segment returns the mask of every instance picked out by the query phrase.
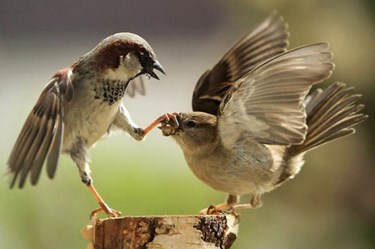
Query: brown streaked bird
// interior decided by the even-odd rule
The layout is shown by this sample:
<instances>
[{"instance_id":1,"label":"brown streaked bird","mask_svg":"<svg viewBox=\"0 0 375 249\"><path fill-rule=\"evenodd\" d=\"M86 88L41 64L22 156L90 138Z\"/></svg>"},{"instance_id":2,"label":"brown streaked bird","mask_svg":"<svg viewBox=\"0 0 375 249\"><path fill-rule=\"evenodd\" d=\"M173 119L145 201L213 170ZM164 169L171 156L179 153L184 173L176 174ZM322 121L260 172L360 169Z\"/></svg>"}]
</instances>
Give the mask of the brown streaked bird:
<instances>
[{"instance_id":1,"label":"brown streaked bird","mask_svg":"<svg viewBox=\"0 0 375 249\"><path fill-rule=\"evenodd\" d=\"M262 30L256 45L250 42L245 46L235 45L212 70L205 73L197 83L193 96L193 112L174 114L179 123L163 123L160 128L165 136L172 136L180 147L191 170L199 179L211 187L228 194L226 202L204 211L209 213L231 209L248 208L256 208L262 204L261 197L264 193L271 191L295 176L300 170L304 162L303 157L306 152L322 144L356 132L352 127L368 118L360 112L365 106L358 104L359 94L355 94L353 88L345 88L344 83L336 83L324 90L318 89L308 96L307 95L312 86L330 77L335 64L331 63L332 54L327 50L329 45L322 43L307 45L284 53L281 48L276 56L269 58L267 53L274 46L268 41L275 41L279 39L267 39L270 34L266 28ZM253 64L249 63L253 58L248 51L258 50L256 56L265 55L263 61L259 60ZM250 195L250 203L239 203L242 195ZM214 70L219 77L207 78ZM274 20L274 15L259 26L261 27L270 20ZM250 64L253 65L242 71L238 69ZM226 65L223 70L217 69L220 64ZM240 72L233 78L232 72ZM265 46L269 49L258 49ZM238 56L242 50L243 55Z\"/></svg>"},{"instance_id":2,"label":"brown streaked bird","mask_svg":"<svg viewBox=\"0 0 375 249\"><path fill-rule=\"evenodd\" d=\"M23 188L28 177L33 185L37 184L43 165L45 164L48 177L54 178L61 153L69 154L78 167L82 182L87 185L97 200L100 206L93 214L102 210L110 216L116 216L120 213L108 207L95 189L90 174L88 151L98 140L114 129L119 129L129 134L136 140L142 140L148 132L162 120L168 119L168 116L162 116L145 129L139 128L132 120L127 110L121 101L130 82L131 93L138 92L143 93L143 83L131 82L141 75L148 75L154 78L159 79L154 70L157 70L164 74L164 70L158 61L152 48L144 39L137 35L130 33L118 33L106 38L90 51L81 57L71 66L57 72L45 87L25 123L12 150L8 163L9 171L12 176L11 187L17 186Z\"/></svg>"}]
</instances>

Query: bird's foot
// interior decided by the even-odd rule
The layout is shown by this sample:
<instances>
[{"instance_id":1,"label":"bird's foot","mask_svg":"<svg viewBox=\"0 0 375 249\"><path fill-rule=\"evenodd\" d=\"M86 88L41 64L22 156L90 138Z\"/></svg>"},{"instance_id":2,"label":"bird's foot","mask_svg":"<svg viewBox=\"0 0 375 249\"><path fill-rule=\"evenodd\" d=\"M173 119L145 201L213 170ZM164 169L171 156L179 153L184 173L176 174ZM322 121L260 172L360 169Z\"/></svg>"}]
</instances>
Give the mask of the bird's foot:
<instances>
[{"instance_id":1,"label":"bird's foot","mask_svg":"<svg viewBox=\"0 0 375 249\"><path fill-rule=\"evenodd\" d=\"M113 218L121 216L121 212L118 211L110 208L104 201L96 190L92 184L91 183L88 187L90 191L93 195L97 201L100 206L100 208L96 209L91 212L90 218L95 217L97 213L102 212L102 211L106 213L109 216L107 217Z\"/></svg>"},{"instance_id":2,"label":"bird's foot","mask_svg":"<svg viewBox=\"0 0 375 249\"><path fill-rule=\"evenodd\" d=\"M90 215L90 219L97 216L97 214L101 212L105 212L106 213L108 217L113 218L119 217L121 216L121 212L110 208L107 204L103 203L102 203L100 208L93 210Z\"/></svg>"},{"instance_id":3,"label":"bird's foot","mask_svg":"<svg viewBox=\"0 0 375 249\"><path fill-rule=\"evenodd\" d=\"M177 119L178 113L175 112L171 114L166 114L164 115L168 115L169 119L166 119L159 123L162 125L158 127L158 128L162 130L162 134L165 136L168 136L177 134L179 128L179 124Z\"/></svg>"},{"instance_id":4,"label":"bird's foot","mask_svg":"<svg viewBox=\"0 0 375 249\"><path fill-rule=\"evenodd\" d=\"M146 128L143 131L145 135L154 128L158 126L160 124L163 126L168 125L166 124L173 125L173 127L179 127L179 122L178 124L177 115L179 115L175 112L176 113L168 113L163 115L158 118L153 122Z\"/></svg>"},{"instance_id":5,"label":"bird's foot","mask_svg":"<svg viewBox=\"0 0 375 249\"><path fill-rule=\"evenodd\" d=\"M235 203L233 204L224 203L216 205L211 205L206 209L201 210L200 213L200 214L205 215L216 215L225 214L236 213L237 210L242 209L254 209L260 207L258 206L254 206L254 205L250 203L246 204Z\"/></svg>"},{"instance_id":6,"label":"bird's foot","mask_svg":"<svg viewBox=\"0 0 375 249\"><path fill-rule=\"evenodd\" d=\"M200 211L200 214L205 215L218 215L234 213L235 211L235 210L232 205L226 204L228 203L222 203L224 204L215 205L211 205L207 208Z\"/></svg>"},{"instance_id":7,"label":"bird's foot","mask_svg":"<svg viewBox=\"0 0 375 249\"><path fill-rule=\"evenodd\" d=\"M259 206L254 206L254 205L250 203L248 204L235 204L231 207L235 210L242 209L255 209L261 207Z\"/></svg>"}]
</instances>

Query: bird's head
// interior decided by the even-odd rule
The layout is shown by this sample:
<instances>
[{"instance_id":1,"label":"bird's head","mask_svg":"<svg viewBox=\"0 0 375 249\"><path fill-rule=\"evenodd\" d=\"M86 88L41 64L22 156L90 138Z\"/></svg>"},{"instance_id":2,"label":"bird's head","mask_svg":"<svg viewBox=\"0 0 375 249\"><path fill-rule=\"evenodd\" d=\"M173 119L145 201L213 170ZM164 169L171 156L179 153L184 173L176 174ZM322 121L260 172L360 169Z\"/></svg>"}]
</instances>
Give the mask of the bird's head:
<instances>
[{"instance_id":1,"label":"bird's head","mask_svg":"<svg viewBox=\"0 0 375 249\"><path fill-rule=\"evenodd\" d=\"M162 124L160 128L165 136L172 136L184 151L198 149L206 146L215 142L217 138L217 117L213 115L207 113L201 112L189 112L187 113L181 113L175 114L178 124L169 123L167 124Z\"/></svg>"},{"instance_id":2,"label":"bird's head","mask_svg":"<svg viewBox=\"0 0 375 249\"><path fill-rule=\"evenodd\" d=\"M157 60L154 52L150 45L141 37L135 34L129 33L117 33L106 38L102 41L91 51L87 55L92 56L92 61L97 65L98 69L103 75L103 77L109 80L128 81L135 78L139 75L145 74L156 79L160 79L153 70L157 70L164 74L165 73L161 65Z\"/></svg>"}]
</instances>

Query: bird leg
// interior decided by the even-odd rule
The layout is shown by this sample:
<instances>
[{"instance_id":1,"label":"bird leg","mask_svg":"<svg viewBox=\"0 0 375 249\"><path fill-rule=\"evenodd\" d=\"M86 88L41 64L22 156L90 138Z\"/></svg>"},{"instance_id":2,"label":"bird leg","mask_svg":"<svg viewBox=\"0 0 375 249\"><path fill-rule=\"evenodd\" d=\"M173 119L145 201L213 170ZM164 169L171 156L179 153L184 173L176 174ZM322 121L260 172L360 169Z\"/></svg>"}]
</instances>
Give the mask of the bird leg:
<instances>
[{"instance_id":1,"label":"bird leg","mask_svg":"<svg viewBox=\"0 0 375 249\"><path fill-rule=\"evenodd\" d=\"M125 106L121 105L118 111L115 119L108 131L109 132L111 131L112 127L113 126L121 129L131 135L134 139L139 140L137 141L143 140L147 133L148 133L160 123L167 124L171 122L177 127L178 127L178 122L176 117L177 113L167 114L162 115L153 122L147 127L144 129L138 127L132 120L129 113L125 107Z\"/></svg>"},{"instance_id":2,"label":"bird leg","mask_svg":"<svg viewBox=\"0 0 375 249\"><path fill-rule=\"evenodd\" d=\"M178 121L176 117L177 113L168 113L161 116L154 121L147 127L143 130L143 135L145 135L160 124L160 123L167 124L171 122L169 121L172 121L174 126L176 127L180 126L179 125Z\"/></svg>"},{"instance_id":3,"label":"bird leg","mask_svg":"<svg viewBox=\"0 0 375 249\"><path fill-rule=\"evenodd\" d=\"M162 124L158 127L162 132L163 135L166 136L176 135L178 133L179 129L179 124L177 119L178 115L179 114L175 112L167 115L172 115L173 118L169 119L171 120L166 120L159 123Z\"/></svg>"},{"instance_id":4,"label":"bird leg","mask_svg":"<svg viewBox=\"0 0 375 249\"><path fill-rule=\"evenodd\" d=\"M216 215L219 214L227 213L231 213L239 209L252 209L261 207L262 205L261 195L251 195L250 202L251 203L247 203L243 204L239 203L240 199L239 196L229 194L225 203L220 204L216 205L212 205L207 208L200 211L200 214Z\"/></svg>"},{"instance_id":5,"label":"bird leg","mask_svg":"<svg viewBox=\"0 0 375 249\"><path fill-rule=\"evenodd\" d=\"M97 201L100 206L101 207L91 212L91 217L95 216L98 212L103 211L110 217L116 217L122 214L118 211L114 210L109 207L100 196L94 187L92 178L90 174L89 159L87 154L87 150L83 138L78 137L70 150L70 154L73 160L76 164L78 168L80 174L81 180L89 189Z\"/></svg>"},{"instance_id":6,"label":"bird leg","mask_svg":"<svg viewBox=\"0 0 375 249\"><path fill-rule=\"evenodd\" d=\"M228 195L227 202L223 204L214 207L218 209L224 208L224 210L229 208L230 209L234 210L243 209L253 209L261 207L263 203L260 194L250 194L250 203L247 203L243 204L239 203L239 196L238 199L233 199L237 196Z\"/></svg>"},{"instance_id":7,"label":"bird leg","mask_svg":"<svg viewBox=\"0 0 375 249\"><path fill-rule=\"evenodd\" d=\"M99 212L103 211L110 217L117 217L122 215L119 211L111 209L104 201L94 187L91 179L85 182L85 177L82 178L82 173L81 175L82 181L87 185L90 191L94 196L101 208L96 209L91 212L91 217L95 216ZM140 135L139 138L142 138L154 128L161 123L168 123L172 122L175 127L179 125L176 117L177 113L168 114L170 113L161 116L154 121L148 126L144 129L139 128L133 129L135 133L137 133ZM132 135L128 128L135 128L131 121L130 116L126 115L127 114L126 109L123 107L119 109L119 114L114 123L117 126L119 126L126 130ZM87 174L87 170L82 170Z\"/></svg>"},{"instance_id":8,"label":"bird leg","mask_svg":"<svg viewBox=\"0 0 375 249\"><path fill-rule=\"evenodd\" d=\"M201 214L216 215L216 214L231 213L236 209L235 207L238 203L240 201L240 197L236 195L234 195L228 194L227 198L225 203L223 203L216 205L211 205L206 209L201 210L200 213Z\"/></svg>"},{"instance_id":9,"label":"bird leg","mask_svg":"<svg viewBox=\"0 0 375 249\"><path fill-rule=\"evenodd\" d=\"M94 216L96 216L96 214L102 211L103 211L110 217L117 217L121 216L121 212L118 211L110 208L104 201L96 190L93 184L89 184L88 187L90 191L93 195L97 201L100 206L100 208L96 209L91 212L90 218Z\"/></svg>"}]
</instances>

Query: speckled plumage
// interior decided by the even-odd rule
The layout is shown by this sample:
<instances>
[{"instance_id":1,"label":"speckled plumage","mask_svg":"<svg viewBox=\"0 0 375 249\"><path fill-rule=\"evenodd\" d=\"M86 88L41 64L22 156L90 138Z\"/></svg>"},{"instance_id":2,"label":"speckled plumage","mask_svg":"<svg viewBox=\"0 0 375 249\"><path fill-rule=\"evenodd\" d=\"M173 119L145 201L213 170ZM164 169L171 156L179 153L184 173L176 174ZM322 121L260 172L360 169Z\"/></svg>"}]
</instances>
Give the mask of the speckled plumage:
<instances>
[{"instance_id":1,"label":"speckled plumage","mask_svg":"<svg viewBox=\"0 0 375 249\"><path fill-rule=\"evenodd\" d=\"M164 73L150 45L140 36L130 33L118 33L106 38L90 51L81 57L71 66L59 71L52 78L43 91L36 104L26 121L13 149L8 162L9 170L12 176L11 188L18 182L18 187L22 188L30 175L33 186L37 183L43 165L47 162L47 173L50 178L54 177L61 152L69 154L77 165L83 182L88 185L92 183L89 166L88 149L108 133L110 129L116 127L130 134L133 138L140 140L144 137L143 130L135 125L121 101L131 80L143 74L148 74L154 78L158 78L153 70L156 69Z\"/></svg>"}]
</instances>

